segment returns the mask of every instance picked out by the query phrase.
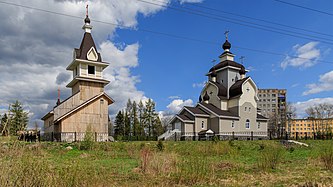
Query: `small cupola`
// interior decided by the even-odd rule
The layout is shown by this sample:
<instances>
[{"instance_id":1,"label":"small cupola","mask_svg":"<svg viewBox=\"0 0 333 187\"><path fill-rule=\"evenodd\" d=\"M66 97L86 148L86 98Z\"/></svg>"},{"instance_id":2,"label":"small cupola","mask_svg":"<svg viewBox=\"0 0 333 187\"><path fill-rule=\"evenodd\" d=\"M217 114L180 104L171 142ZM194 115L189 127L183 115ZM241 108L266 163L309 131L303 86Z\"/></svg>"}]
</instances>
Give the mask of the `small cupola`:
<instances>
[{"instance_id":1,"label":"small cupola","mask_svg":"<svg viewBox=\"0 0 333 187\"><path fill-rule=\"evenodd\" d=\"M211 79L212 82L216 82L217 73L216 72L214 68L211 74L210 73Z\"/></svg>"},{"instance_id":2,"label":"small cupola","mask_svg":"<svg viewBox=\"0 0 333 187\"><path fill-rule=\"evenodd\" d=\"M210 97L209 96L207 92L207 90L205 94L203 97L203 101L208 104L209 102Z\"/></svg>"},{"instance_id":3,"label":"small cupola","mask_svg":"<svg viewBox=\"0 0 333 187\"><path fill-rule=\"evenodd\" d=\"M226 40L222 46L222 47L226 53L227 50L229 53L231 46L231 44L228 40L227 38Z\"/></svg>"},{"instance_id":4,"label":"small cupola","mask_svg":"<svg viewBox=\"0 0 333 187\"><path fill-rule=\"evenodd\" d=\"M244 67L241 67L241 70L240 68L239 73L241 77L241 79L245 78L246 71Z\"/></svg>"}]
</instances>

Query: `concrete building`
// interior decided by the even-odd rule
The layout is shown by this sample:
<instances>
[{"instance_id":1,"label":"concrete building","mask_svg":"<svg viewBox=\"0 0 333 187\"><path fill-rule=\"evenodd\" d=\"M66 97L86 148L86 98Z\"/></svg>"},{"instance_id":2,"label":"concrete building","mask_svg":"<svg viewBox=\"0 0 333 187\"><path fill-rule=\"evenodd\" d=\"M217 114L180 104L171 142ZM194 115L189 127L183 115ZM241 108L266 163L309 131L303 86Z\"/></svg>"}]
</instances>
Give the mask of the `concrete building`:
<instances>
[{"instance_id":1,"label":"concrete building","mask_svg":"<svg viewBox=\"0 0 333 187\"><path fill-rule=\"evenodd\" d=\"M287 92L286 89L258 89L258 96L259 100L258 103L258 107L260 110L262 115L270 119L270 124L268 128L271 131L277 133L281 133L286 131L285 126L287 118L286 117L286 104L287 100L286 96Z\"/></svg>"},{"instance_id":2,"label":"concrete building","mask_svg":"<svg viewBox=\"0 0 333 187\"><path fill-rule=\"evenodd\" d=\"M60 141L79 141L83 139L87 130L90 130L94 135L96 141L108 141L108 106L114 102L104 91L104 86L110 82L103 78L103 70L110 65L106 62L103 62L101 56L98 52L91 34L92 28L88 14L84 20L84 25L82 28L85 32L81 43L80 48L75 48L73 52L73 61L68 65L67 70L72 71L73 78L67 86L67 87L72 89L72 96L61 102L59 98L55 107L43 117L44 123L45 135L46 139Z\"/></svg>"},{"instance_id":3,"label":"concrete building","mask_svg":"<svg viewBox=\"0 0 333 187\"><path fill-rule=\"evenodd\" d=\"M174 138L177 131L180 135L181 139L188 140L206 139L213 136L217 136L221 139L229 139L233 138L240 139L263 139L267 138L267 123L268 119L257 113L257 104L258 100L257 93L257 87L251 77L246 77L246 71L244 66L234 61L234 55L230 51L231 45L227 38L223 46L224 52L219 56L220 62L211 68L207 74L208 80L200 94L198 103L193 107L186 106L171 120L172 130L159 137L162 139Z\"/></svg>"},{"instance_id":4,"label":"concrete building","mask_svg":"<svg viewBox=\"0 0 333 187\"><path fill-rule=\"evenodd\" d=\"M290 138L296 138L296 136L299 138L306 138L304 137L312 138L315 136L327 135L332 134L333 126L333 120L332 118L324 119L319 119L310 118L306 119L290 119L287 123L286 127L288 130Z\"/></svg>"}]
</instances>

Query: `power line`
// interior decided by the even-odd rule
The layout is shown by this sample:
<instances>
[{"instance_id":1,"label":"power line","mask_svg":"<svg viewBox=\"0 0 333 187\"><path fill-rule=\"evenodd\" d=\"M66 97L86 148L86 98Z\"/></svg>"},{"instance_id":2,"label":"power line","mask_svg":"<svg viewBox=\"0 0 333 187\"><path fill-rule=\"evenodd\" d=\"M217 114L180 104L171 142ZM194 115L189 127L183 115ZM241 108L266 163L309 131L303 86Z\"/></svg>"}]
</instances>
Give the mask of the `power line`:
<instances>
[{"instance_id":1,"label":"power line","mask_svg":"<svg viewBox=\"0 0 333 187\"><path fill-rule=\"evenodd\" d=\"M210 10L217 12L221 12L227 14L228 14L239 17L250 19L267 23L277 25L288 28L304 31L306 32L318 34L326 36L333 37L333 35L331 34L324 33L312 30L301 28L284 24L279 23L266 20L252 17L244 15L238 14L232 12L224 11L217 9L200 5L198 4L191 3L190 6L193 6L205 9Z\"/></svg>"},{"instance_id":2,"label":"power line","mask_svg":"<svg viewBox=\"0 0 333 187\"><path fill-rule=\"evenodd\" d=\"M301 8L312 11L323 14L331 16L333 16L333 14L328 12L323 11L311 8L299 5L287 2L280 0L273 0L280 3L282 3L296 7Z\"/></svg>"},{"instance_id":3,"label":"power line","mask_svg":"<svg viewBox=\"0 0 333 187\"><path fill-rule=\"evenodd\" d=\"M333 45L333 43L331 42L326 41L326 40L333 41L332 39L329 39L311 35L286 30L269 26L246 21L237 19L226 18L226 19L220 17L224 17L223 16L200 11L187 8L183 9L176 8L172 6L166 4L162 5L163 4L158 4L143 0L137 0L137 1L149 4L156 6L167 8L178 11L187 13L212 19L220 21L223 21L232 23L248 27L266 31L294 37L299 38L310 40L314 40L331 45ZM316 38L323 39L325 40L320 40L319 40ZM212 17L214 16L219 16L217 17ZM191 11L186 11L189 10ZM290 34L293 33L295 34Z\"/></svg>"},{"instance_id":4,"label":"power line","mask_svg":"<svg viewBox=\"0 0 333 187\"><path fill-rule=\"evenodd\" d=\"M147 29L138 29L134 31L138 31L143 32L159 35L165 36L173 38L191 41L208 44L213 45L220 45L220 43L216 42L209 41L192 38L184 36L175 35L173 34L156 31ZM74 18L77 19L82 19L82 17L63 13L56 12L48 10L38 8L29 6L12 3L8 2L0 1L0 3L29 9L57 15ZM306 58L290 55L286 55L286 54L268 51L238 46L234 46L232 47L244 50L251 51L264 54L268 54L278 56L297 58L307 60L311 60L313 59ZM121 28L134 29L131 27L125 26L118 24L110 22L103 21L91 19L92 21L104 24L110 25L117 26ZM320 60L315 60L319 62L333 64L333 62L332 61Z\"/></svg>"}]
</instances>

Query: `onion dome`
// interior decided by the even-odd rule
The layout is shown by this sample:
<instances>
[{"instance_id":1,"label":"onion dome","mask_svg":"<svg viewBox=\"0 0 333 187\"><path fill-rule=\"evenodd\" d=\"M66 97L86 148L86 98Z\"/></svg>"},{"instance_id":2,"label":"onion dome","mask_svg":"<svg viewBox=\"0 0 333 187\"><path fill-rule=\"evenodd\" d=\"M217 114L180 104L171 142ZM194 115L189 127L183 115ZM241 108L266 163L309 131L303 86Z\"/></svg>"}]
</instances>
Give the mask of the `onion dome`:
<instances>
[{"instance_id":1,"label":"onion dome","mask_svg":"<svg viewBox=\"0 0 333 187\"><path fill-rule=\"evenodd\" d=\"M203 98L203 101L208 101L210 98L207 92L207 90Z\"/></svg>"},{"instance_id":2,"label":"onion dome","mask_svg":"<svg viewBox=\"0 0 333 187\"><path fill-rule=\"evenodd\" d=\"M200 94L199 98L199 102L202 102L202 98Z\"/></svg>"},{"instance_id":3,"label":"onion dome","mask_svg":"<svg viewBox=\"0 0 333 187\"><path fill-rule=\"evenodd\" d=\"M222 46L223 49L225 50L229 50L231 47L231 45L228 41L227 39Z\"/></svg>"},{"instance_id":4,"label":"onion dome","mask_svg":"<svg viewBox=\"0 0 333 187\"><path fill-rule=\"evenodd\" d=\"M84 20L84 22L90 24L90 20L87 14L86 17Z\"/></svg>"},{"instance_id":5,"label":"onion dome","mask_svg":"<svg viewBox=\"0 0 333 187\"><path fill-rule=\"evenodd\" d=\"M246 72L244 67L241 67L240 72L239 70L240 75L245 75Z\"/></svg>"}]
</instances>

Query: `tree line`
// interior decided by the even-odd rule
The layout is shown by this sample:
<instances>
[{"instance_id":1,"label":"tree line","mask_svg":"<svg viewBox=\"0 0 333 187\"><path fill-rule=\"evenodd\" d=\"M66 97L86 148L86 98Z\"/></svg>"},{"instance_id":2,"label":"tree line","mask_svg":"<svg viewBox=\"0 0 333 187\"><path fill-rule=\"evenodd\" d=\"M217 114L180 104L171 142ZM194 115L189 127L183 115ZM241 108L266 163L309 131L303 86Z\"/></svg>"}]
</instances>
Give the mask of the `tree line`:
<instances>
[{"instance_id":1,"label":"tree line","mask_svg":"<svg viewBox=\"0 0 333 187\"><path fill-rule=\"evenodd\" d=\"M155 102L149 98L144 104L141 99L138 104L134 101L132 102L129 98L125 109L118 112L115 119L114 124L114 134L117 139L121 139L121 137L142 137L146 136L151 137L155 137L161 135L164 131L161 121L155 109Z\"/></svg>"},{"instance_id":2,"label":"tree line","mask_svg":"<svg viewBox=\"0 0 333 187\"><path fill-rule=\"evenodd\" d=\"M7 112L2 115L0 115L0 135L5 136L13 135L17 135L18 130L19 131L23 131L27 129L28 121L29 121L28 116L28 112L24 111L22 104L18 101L13 102L15 103L10 104Z\"/></svg>"}]
</instances>

